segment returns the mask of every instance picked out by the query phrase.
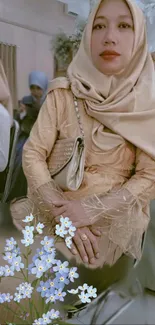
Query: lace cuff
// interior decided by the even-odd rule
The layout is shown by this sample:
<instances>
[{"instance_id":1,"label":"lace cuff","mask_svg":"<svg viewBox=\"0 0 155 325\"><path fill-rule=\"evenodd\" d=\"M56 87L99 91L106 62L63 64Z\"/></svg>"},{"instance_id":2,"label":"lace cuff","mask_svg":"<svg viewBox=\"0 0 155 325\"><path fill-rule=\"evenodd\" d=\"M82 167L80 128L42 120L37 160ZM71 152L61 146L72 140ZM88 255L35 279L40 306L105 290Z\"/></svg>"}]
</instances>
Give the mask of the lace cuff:
<instances>
[{"instance_id":1,"label":"lace cuff","mask_svg":"<svg viewBox=\"0 0 155 325\"><path fill-rule=\"evenodd\" d=\"M117 190L116 189L104 195L97 195L95 194L85 199L82 199L82 204L86 214L88 214L91 219L92 223L99 227L103 235L107 237L109 241L109 247L113 244L117 245L121 249L122 253L128 254L135 258L141 258L141 251L142 237L147 227L149 221L149 217L147 213L143 208L138 198L133 196L126 188L122 188Z\"/></svg>"},{"instance_id":2,"label":"lace cuff","mask_svg":"<svg viewBox=\"0 0 155 325\"><path fill-rule=\"evenodd\" d=\"M31 193L31 197L33 200L33 201L37 206L42 213L48 215L52 217L52 213L53 201L59 199L65 198L64 195L64 194L60 188L57 185L53 179L51 179L51 181L40 186L35 192Z\"/></svg>"}]
</instances>

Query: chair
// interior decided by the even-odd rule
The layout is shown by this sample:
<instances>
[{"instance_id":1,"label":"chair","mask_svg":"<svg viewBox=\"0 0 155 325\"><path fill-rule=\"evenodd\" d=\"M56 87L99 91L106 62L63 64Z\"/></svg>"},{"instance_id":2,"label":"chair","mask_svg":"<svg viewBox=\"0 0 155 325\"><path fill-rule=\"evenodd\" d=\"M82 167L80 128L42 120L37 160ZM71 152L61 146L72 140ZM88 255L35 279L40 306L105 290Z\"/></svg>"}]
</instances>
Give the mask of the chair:
<instances>
[{"instance_id":1,"label":"chair","mask_svg":"<svg viewBox=\"0 0 155 325\"><path fill-rule=\"evenodd\" d=\"M103 325L107 325L112 324L116 324L117 318L125 312L136 301L137 295L133 297L126 295L119 291L119 284L114 284L103 292L90 304L84 306L77 310L73 310L69 311L69 316L74 315L71 319L67 320L67 324L86 325L98 325L96 324ZM142 298L140 302L142 310L146 309L146 304L145 300L144 291L142 287L138 278L136 276L136 281L138 288L138 290ZM142 251L143 253L145 243L146 233L145 233L142 240ZM133 266L132 270L136 270L136 269L140 261L135 260ZM106 310L104 309L108 303L108 309ZM145 325L147 323L145 318ZM145 317L146 318L146 313L144 313ZM114 310L109 313L109 311Z\"/></svg>"},{"instance_id":2,"label":"chair","mask_svg":"<svg viewBox=\"0 0 155 325\"><path fill-rule=\"evenodd\" d=\"M0 174L0 187L1 203L5 203L7 200L9 193L11 183L12 179L14 165L16 150L16 146L18 138L19 132L19 125L17 121L13 119L13 123L10 134L10 145L9 158L7 166L5 170L1 173Z\"/></svg>"}]
</instances>

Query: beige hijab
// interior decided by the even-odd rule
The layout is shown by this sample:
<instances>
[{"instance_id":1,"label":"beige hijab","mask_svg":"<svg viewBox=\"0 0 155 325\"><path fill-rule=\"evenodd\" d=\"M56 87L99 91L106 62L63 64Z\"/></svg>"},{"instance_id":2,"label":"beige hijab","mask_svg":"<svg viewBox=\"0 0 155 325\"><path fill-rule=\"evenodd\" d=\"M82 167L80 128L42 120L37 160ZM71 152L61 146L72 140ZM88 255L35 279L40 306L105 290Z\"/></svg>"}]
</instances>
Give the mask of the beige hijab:
<instances>
[{"instance_id":1,"label":"beige hijab","mask_svg":"<svg viewBox=\"0 0 155 325\"><path fill-rule=\"evenodd\" d=\"M11 117L12 120L13 116L13 112L12 101L9 89L8 83L4 70L1 60L0 62L0 103L6 108L9 113Z\"/></svg>"},{"instance_id":2,"label":"beige hijab","mask_svg":"<svg viewBox=\"0 0 155 325\"><path fill-rule=\"evenodd\" d=\"M93 143L103 150L108 150L116 145L120 145L126 139L137 147L144 151L155 160L155 75L153 62L151 56L148 51L144 17L142 12L132 0L126 0L133 16L135 31L135 35L134 46L131 61L124 71L120 74L116 76L107 76L101 73L93 64L91 56L91 38L93 22L102 0L100 0L94 9L90 16L84 32L79 50L68 68L68 74L69 82L63 78L56 79L51 86L51 88L67 88L71 86L72 91L77 97L85 100L88 114L95 119L92 134L92 139ZM104 125L114 132L109 138L104 130Z\"/></svg>"}]
</instances>

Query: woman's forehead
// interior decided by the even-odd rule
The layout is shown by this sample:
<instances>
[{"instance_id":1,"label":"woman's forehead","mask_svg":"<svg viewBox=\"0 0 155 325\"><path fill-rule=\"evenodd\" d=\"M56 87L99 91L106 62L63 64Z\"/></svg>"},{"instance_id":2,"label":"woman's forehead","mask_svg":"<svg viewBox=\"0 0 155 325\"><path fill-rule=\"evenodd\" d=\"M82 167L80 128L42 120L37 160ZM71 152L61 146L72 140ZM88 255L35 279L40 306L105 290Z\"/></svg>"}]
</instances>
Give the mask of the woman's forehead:
<instances>
[{"instance_id":1,"label":"woman's forehead","mask_svg":"<svg viewBox=\"0 0 155 325\"><path fill-rule=\"evenodd\" d=\"M119 16L123 18L128 18L132 19L132 15L129 7L126 1L122 0L102 0L95 16L95 20L97 18L109 18Z\"/></svg>"}]
</instances>

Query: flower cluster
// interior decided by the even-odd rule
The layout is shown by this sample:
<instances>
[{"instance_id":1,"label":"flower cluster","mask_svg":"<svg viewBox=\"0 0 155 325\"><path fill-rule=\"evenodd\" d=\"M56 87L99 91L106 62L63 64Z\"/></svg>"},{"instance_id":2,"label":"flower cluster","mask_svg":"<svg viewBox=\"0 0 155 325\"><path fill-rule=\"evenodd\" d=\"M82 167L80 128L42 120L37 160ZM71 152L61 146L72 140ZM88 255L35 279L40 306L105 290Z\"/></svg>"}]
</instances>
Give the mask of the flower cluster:
<instances>
[{"instance_id":1,"label":"flower cluster","mask_svg":"<svg viewBox=\"0 0 155 325\"><path fill-rule=\"evenodd\" d=\"M88 286L86 283L82 286L80 286L76 289L74 289L68 290L69 293L74 294L78 294L78 296L82 303L90 303L92 298L96 298L97 296L97 289L95 288L92 287L94 286ZM80 294L79 292L80 290Z\"/></svg>"},{"instance_id":2,"label":"flower cluster","mask_svg":"<svg viewBox=\"0 0 155 325\"><path fill-rule=\"evenodd\" d=\"M65 217L67 218L61 217L60 220L60 225L56 225L56 232L55 230L56 235L60 236L60 237L65 239L66 246L70 249L72 244L72 238L74 237L76 229L72 224L72 223L69 219L69 218Z\"/></svg>"},{"instance_id":3,"label":"flower cluster","mask_svg":"<svg viewBox=\"0 0 155 325\"><path fill-rule=\"evenodd\" d=\"M45 312L42 316L42 318L40 318L34 321L35 322L31 325L40 325L47 324L51 324L51 321L59 318L60 316L60 315L59 311L55 311L53 308L52 310L46 313L45 315Z\"/></svg>"},{"instance_id":4,"label":"flower cluster","mask_svg":"<svg viewBox=\"0 0 155 325\"><path fill-rule=\"evenodd\" d=\"M24 236L24 237L21 241L21 243L25 245L27 247L33 244L34 242L34 235L38 234L42 234L43 233L44 225L42 223L38 223L35 230L37 232L34 232L34 226L26 226L24 230L22 230L22 232ZM34 217L33 217L32 213L31 215L26 217L26 218L22 221L26 223L33 222Z\"/></svg>"},{"instance_id":5,"label":"flower cluster","mask_svg":"<svg viewBox=\"0 0 155 325\"><path fill-rule=\"evenodd\" d=\"M47 305L49 302L64 301L64 297L66 296L66 292L63 291L66 285L67 285L71 282L74 282L74 279L78 278L77 268L75 267L74 267L70 269L68 268L69 264L66 260L66 263L59 260L57 262L56 260L56 265L54 266L52 271L54 275L54 277L49 279L45 281L40 281L38 288L37 286L37 291L41 293L41 297L46 299L45 302Z\"/></svg>"},{"instance_id":6,"label":"flower cluster","mask_svg":"<svg viewBox=\"0 0 155 325\"><path fill-rule=\"evenodd\" d=\"M6 294L4 293L0 295L0 304L4 303L5 302L9 302L13 299L13 295L12 297L9 293Z\"/></svg>"},{"instance_id":7,"label":"flower cluster","mask_svg":"<svg viewBox=\"0 0 155 325\"><path fill-rule=\"evenodd\" d=\"M63 303L67 292L73 294L77 294L82 303L88 303L97 296L95 288L86 284L83 285L74 290L66 290L65 287L74 282L79 276L77 271L77 267L69 267L68 261L62 261L56 258L55 242L58 235L65 240L67 247L71 247L73 237L76 230L69 218L60 217L60 225L56 225L56 239L46 236L41 239L40 244L40 248L37 248L35 255L33 256L30 265L29 260L32 251L30 247L34 242L36 236L43 233L44 224L39 223L34 226L34 218L32 214L26 217L23 221L26 225L22 232L23 234L23 239L21 239L21 243L25 246L26 252L22 254L15 239L11 238L6 240L6 245L4 249L3 259L8 262L6 266L0 266L0 279L10 276L14 278L15 272L20 272L24 280L16 289L15 293L11 295L10 293L0 293L0 304L2 304L13 313L15 312L7 305L12 301L20 307L16 317L20 320L20 324L25 324L25 321L34 325L42 325L51 324L56 318L58 323L61 318L60 311L52 309L52 305L58 301ZM22 303L23 298L29 300L30 310L24 310ZM37 303L37 307L35 302L34 294L38 293ZM23 257L25 261L21 261Z\"/></svg>"},{"instance_id":8,"label":"flower cluster","mask_svg":"<svg viewBox=\"0 0 155 325\"><path fill-rule=\"evenodd\" d=\"M30 283L25 282L25 283L20 284L19 287L16 288L17 291L14 296L15 296L14 299L14 301L17 301L19 303L21 299L30 298L31 298L32 293L34 288L32 287Z\"/></svg>"},{"instance_id":9,"label":"flower cluster","mask_svg":"<svg viewBox=\"0 0 155 325\"><path fill-rule=\"evenodd\" d=\"M42 247L39 249L37 249L36 253L32 259L32 263L29 266L29 274L32 274L36 276L36 278L41 278L45 272L52 268L56 261L55 259L56 251L54 246L54 242L53 238L50 238L46 236L41 242Z\"/></svg>"},{"instance_id":10,"label":"flower cluster","mask_svg":"<svg viewBox=\"0 0 155 325\"><path fill-rule=\"evenodd\" d=\"M13 276L15 271L19 272L20 270L24 268L24 263L23 265L22 260L20 254L20 250L17 245L17 242L11 236L11 238L6 240L5 252L3 255L3 259L10 265L1 266L0 269L0 277L4 277Z\"/></svg>"}]
</instances>

